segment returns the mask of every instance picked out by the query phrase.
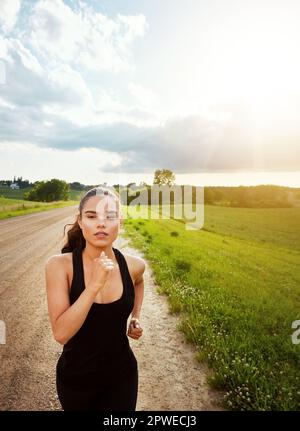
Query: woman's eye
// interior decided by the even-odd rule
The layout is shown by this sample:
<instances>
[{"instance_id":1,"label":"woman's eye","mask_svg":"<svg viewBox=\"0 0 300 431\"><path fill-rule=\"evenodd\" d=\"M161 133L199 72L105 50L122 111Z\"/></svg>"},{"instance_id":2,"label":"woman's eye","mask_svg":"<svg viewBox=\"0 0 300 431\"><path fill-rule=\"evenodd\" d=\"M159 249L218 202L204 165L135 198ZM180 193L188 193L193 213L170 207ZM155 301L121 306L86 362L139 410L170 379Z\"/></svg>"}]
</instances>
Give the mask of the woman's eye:
<instances>
[{"instance_id":1,"label":"woman's eye","mask_svg":"<svg viewBox=\"0 0 300 431\"><path fill-rule=\"evenodd\" d=\"M111 214L107 215L108 220L109 219L114 219L112 220L117 219L117 214Z\"/></svg>"},{"instance_id":2,"label":"woman's eye","mask_svg":"<svg viewBox=\"0 0 300 431\"><path fill-rule=\"evenodd\" d=\"M106 216L107 219L112 220L116 220L117 218L117 217L113 215L110 215ZM92 219L96 218L94 217L96 216L87 216L87 218Z\"/></svg>"}]
</instances>

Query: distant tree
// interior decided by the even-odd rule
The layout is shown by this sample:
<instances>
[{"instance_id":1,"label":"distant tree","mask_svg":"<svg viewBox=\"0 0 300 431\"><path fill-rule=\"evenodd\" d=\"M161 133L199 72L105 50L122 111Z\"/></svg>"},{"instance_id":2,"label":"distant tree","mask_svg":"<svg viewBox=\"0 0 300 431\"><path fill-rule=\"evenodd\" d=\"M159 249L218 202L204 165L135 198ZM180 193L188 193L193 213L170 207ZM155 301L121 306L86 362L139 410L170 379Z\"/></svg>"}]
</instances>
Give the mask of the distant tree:
<instances>
[{"instance_id":1,"label":"distant tree","mask_svg":"<svg viewBox=\"0 0 300 431\"><path fill-rule=\"evenodd\" d=\"M231 203L232 206L241 207L245 207L249 206L249 202L248 193L249 188L244 186L240 186L235 188L234 189L234 195L233 200Z\"/></svg>"},{"instance_id":2,"label":"distant tree","mask_svg":"<svg viewBox=\"0 0 300 431\"><path fill-rule=\"evenodd\" d=\"M207 204L213 204L214 202L214 195L212 189L208 187L205 187L204 190L204 203Z\"/></svg>"},{"instance_id":3,"label":"distant tree","mask_svg":"<svg viewBox=\"0 0 300 431\"><path fill-rule=\"evenodd\" d=\"M73 183L69 183L70 189L75 190L84 190L85 186L79 182L71 182Z\"/></svg>"},{"instance_id":4,"label":"distant tree","mask_svg":"<svg viewBox=\"0 0 300 431\"><path fill-rule=\"evenodd\" d=\"M27 180L23 180L22 177L22 175L20 178L19 176L15 182L19 185L20 189L22 189L30 186L30 182Z\"/></svg>"},{"instance_id":5,"label":"distant tree","mask_svg":"<svg viewBox=\"0 0 300 431\"><path fill-rule=\"evenodd\" d=\"M214 187L213 190L213 199L215 203L220 203L222 200L224 196L222 190L222 188L220 187Z\"/></svg>"},{"instance_id":6,"label":"distant tree","mask_svg":"<svg viewBox=\"0 0 300 431\"><path fill-rule=\"evenodd\" d=\"M24 199L27 200L47 202L62 200L68 200L69 194L69 185L64 181L57 179L52 179L49 181L40 181L42 182L37 181L34 186L32 190L24 193Z\"/></svg>"},{"instance_id":7,"label":"distant tree","mask_svg":"<svg viewBox=\"0 0 300 431\"><path fill-rule=\"evenodd\" d=\"M164 185L170 185L168 186L174 185L175 181L175 175L171 170L167 169L163 169L161 170L157 169L154 174L154 177L153 184Z\"/></svg>"}]
</instances>

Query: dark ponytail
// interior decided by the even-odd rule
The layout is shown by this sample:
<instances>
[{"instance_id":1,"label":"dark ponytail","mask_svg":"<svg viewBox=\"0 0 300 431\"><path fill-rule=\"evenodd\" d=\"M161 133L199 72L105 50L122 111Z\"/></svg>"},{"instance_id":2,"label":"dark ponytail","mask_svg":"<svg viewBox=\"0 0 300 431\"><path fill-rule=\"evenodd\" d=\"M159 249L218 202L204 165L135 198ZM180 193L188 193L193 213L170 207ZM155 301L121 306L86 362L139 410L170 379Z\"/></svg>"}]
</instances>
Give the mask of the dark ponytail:
<instances>
[{"instance_id":1,"label":"dark ponytail","mask_svg":"<svg viewBox=\"0 0 300 431\"><path fill-rule=\"evenodd\" d=\"M67 226L71 225L72 227L68 230L67 235L67 241L63 247L61 251L61 253L62 253L72 252L75 248L79 248L82 249L85 247L85 243L86 243L85 239L83 236L82 231L78 223L78 219L78 215L77 218L74 224L68 224L64 226L64 236L66 227Z\"/></svg>"},{"instance_id":2,"label":"dark ponytail","mask_svg":"<svg viewBox=\"0 0 300 431\"><path fill-rule=\"evenodd\" d=\"M72 252L75 248L84 249L86 244L86 241L82 233L82 231L79 225L78 220L82 215L82 211L85 203L90 198L97 195L108 195L115 198L119 201L119 210L120 208L120 203L121 203L119 194L115 190L113 191L107 188L103 187L95 187L86 192L83 196L80 201L79 208L79 213L76 217L75 223L71 224L66 224L64 227L64 236L65 232L66 226L72 226L67 233L67 240L62 249L61 248L61 253Z\"/></svg>"}]
</instances>

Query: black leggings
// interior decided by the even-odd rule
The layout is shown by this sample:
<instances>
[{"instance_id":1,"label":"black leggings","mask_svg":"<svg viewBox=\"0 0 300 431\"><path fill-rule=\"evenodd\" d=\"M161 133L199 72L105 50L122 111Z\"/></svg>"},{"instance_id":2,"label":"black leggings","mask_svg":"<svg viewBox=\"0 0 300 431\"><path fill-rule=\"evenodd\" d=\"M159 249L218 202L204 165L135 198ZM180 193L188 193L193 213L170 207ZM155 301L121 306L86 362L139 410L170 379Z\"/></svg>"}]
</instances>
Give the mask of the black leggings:
<instances>
[{"instance_id":1,"label":"black leggings","mask_svg":"<svg viewBox=\"0 0 300 431\"><path fill-rule=\"evenodd\" d=\"M79 389L74 389L62 383L58 377L56 379L57 394L63 410L66 411L117 411L135 411L137 398L138 386L138 370L134 370L134 372L130 374L125 378L116 383L99 387Z\"/></svg>"}]
</instances>

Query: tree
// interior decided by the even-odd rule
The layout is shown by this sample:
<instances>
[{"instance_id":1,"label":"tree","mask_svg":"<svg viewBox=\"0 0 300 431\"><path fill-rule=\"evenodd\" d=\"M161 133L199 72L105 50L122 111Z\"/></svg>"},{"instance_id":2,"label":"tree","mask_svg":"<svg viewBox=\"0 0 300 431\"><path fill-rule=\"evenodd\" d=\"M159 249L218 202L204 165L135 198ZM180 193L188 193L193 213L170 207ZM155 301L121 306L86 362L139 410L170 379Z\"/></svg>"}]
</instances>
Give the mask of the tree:
<instances>
[{"instance_id":1,"label":"tree","mask_svg":"<svg viewBox=\"0 0 300 431\"><path fill-rule=\"evenodd\" d=\"M204 190L204 200L205 204L213 204L214 202L214 197L213 190L211 188L207 187L205 187Z\"/></svg>"},{"instance_id":2,"label":"tree","mask_svg":"<svg viewBox=\"0 0 300 431\"><path fill-rule=\"evenodd\" d=\"M71 182L73 183L69 183L70 188L73 190L77 190L81 191L85 189L84 188L85 186L79 182Z\"/></svg>"},{"instance_id":3,"label":"tree","mask_svg":"<svg viewBox=\"0 0 300 431\"><path fill-rule=\"evenodd\" d=\"M24 194L24 199L27 200L47 202L51 202L61 200L68 200L69 194L69 185L64 181L57 179L51 179L50 181L46 181L36 182L32 190Z\"/></svg>"},{"instance_id":4,"label":"tree","mask_svg":"<svg viewBox=\"0 0 300 431\"><path fill-rule=\"evenodd\" d=\"M175 181L175 175L171 170L167 169L163 169L161 170L156 170L154 174L154 177L153 184L164 185L170 185L168 186L174 185Z\"/></svg>"}]
</instances>

